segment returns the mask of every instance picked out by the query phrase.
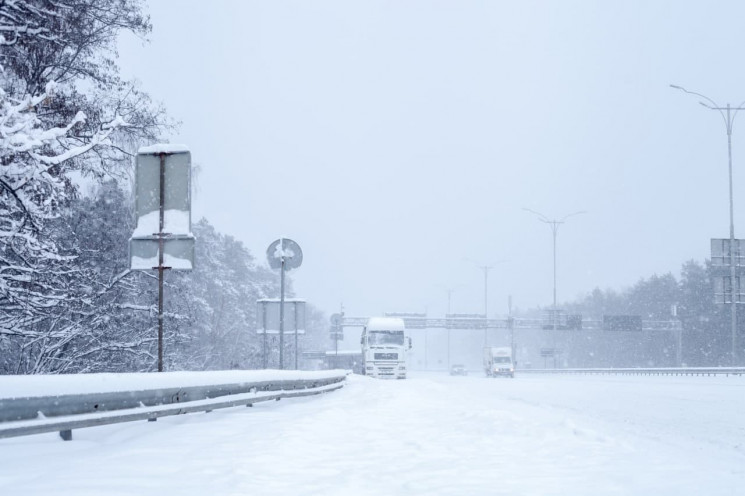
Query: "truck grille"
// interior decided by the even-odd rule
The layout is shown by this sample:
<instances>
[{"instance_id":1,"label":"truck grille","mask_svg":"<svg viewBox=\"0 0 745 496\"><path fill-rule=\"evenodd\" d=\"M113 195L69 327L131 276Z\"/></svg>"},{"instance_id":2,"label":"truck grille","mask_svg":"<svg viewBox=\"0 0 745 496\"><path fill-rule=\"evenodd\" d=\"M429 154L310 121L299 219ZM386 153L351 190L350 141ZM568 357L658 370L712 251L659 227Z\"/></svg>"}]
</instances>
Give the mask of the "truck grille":
<instances>
[{"instance_id":1,"label":"truck grille","mask_svg":"<svg viewBox=\"0 0 745 496\"><path fill-rule=\"evenodd\" d=\"M398 360L398 354L396 353L374 353L374 359L377 360Z\"/></svg>"}]
</instances>

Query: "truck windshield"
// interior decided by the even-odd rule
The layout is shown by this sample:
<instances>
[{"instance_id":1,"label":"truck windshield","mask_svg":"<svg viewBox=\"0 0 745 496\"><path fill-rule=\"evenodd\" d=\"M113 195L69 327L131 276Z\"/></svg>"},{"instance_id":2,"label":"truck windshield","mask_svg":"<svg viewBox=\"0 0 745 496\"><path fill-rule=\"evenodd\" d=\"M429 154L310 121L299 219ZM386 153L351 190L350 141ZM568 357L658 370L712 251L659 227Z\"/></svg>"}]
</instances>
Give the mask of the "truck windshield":
<instances>
[{"instance_id":1,"label":"truck windshield","mask_svg":"<svg viewBox=\"0 0 745 496\"><path fill-rule=\"evenodd\" d=\"M494 357L494 363L509 363L511 362L511 358L509 357Z\"/></svg>"},{"instance_id":2,"label":"truck windshield","mask_svg":"<svg viewBox=\"0 0 745 496\"><path fill-rule=\"evenodd\" d=\"M369 331L368 338L368 345L404 345L404 335L403 331Z\"/></svg>"}]
</instances>

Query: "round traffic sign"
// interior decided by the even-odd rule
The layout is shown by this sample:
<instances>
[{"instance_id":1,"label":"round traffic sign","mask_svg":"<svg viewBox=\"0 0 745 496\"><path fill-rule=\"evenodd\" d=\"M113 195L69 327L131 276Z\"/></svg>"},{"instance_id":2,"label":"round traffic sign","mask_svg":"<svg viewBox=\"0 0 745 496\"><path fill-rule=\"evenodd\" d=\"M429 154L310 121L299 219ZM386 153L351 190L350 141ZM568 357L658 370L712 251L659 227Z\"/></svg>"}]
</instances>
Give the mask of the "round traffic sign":
<instances>
[{"instance_id":1,"label":"round traffic sign","mask_svg":"<svg viewBox=\"0 0 745 496\"><path fill-rule=\"evenodd\" d=\"M277 269L281 268L283 260L285 269L288 270L299 267L302 263L303 255L300 246L294 241L288 238L280 238L268 246L267 253L268 262L271 268Z\"/></svg>"}]
</instances>

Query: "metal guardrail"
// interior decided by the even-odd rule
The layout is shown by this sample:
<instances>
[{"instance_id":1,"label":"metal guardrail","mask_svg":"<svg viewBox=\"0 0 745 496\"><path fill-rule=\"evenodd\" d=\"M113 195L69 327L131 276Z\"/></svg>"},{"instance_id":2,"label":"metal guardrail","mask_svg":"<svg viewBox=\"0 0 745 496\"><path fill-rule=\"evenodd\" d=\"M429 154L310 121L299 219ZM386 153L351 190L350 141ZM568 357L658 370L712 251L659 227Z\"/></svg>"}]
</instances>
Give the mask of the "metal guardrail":
<instances>
[{"instance_id":1,"label":"metal guardrail","mask_svg":"<svg viewBox=\"0 0 745 496\"><path fill-rule=\"evenodd\" d=\"M555 369L517 369L516 374L530 373L537 374L587 374L610 375L692 375L696 376L737 375L745 375L745 367L684 367L682 368L673 367L669 368L577 368Z\"/></svg>"},{"instance_id":2,"label":"metal guardrail","mask_svg":"<svg viewBox=\"0 0 745 496\"><path fill-rule=\"evenodd\" d=\"M58 431L64 440L72 440L72 429L139 420L156 420L160 417L245 405L249 407L259 402L320 394L342 388L346 379L346 373L320 379L311 379L260 381L177 388L162 388L147 390L14 398L0 398L0 438L12 437Z\"/></svg>"}]
</instances>

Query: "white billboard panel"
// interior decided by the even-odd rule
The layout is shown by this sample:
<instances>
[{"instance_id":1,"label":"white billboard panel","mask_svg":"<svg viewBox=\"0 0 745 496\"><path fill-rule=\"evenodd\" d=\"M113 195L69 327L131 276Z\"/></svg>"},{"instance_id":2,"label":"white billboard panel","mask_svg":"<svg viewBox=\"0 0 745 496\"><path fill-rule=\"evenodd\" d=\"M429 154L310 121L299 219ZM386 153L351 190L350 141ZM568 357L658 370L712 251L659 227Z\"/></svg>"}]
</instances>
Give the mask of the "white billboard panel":
<instances>
[{"instance_id":1,"label":"white billboard panel","mask_svg":"<svg viewBox=\"0 0 745 496\"><path fill-rule=\"evenodd\" d=\"M191 173L191 154L183 145L170 145L166 144L141 148L138 152L135 182L135 204L136 226L133 237L152 236L160 231L160 201L161 157L163 161L164 188L163 192L164 220L163 232L178 235L191 235L190 183Z\"/></svg>"},{"instance_id":2,"label":"white billboard panel","mask_svg":"<svg viewBox=\"0 0 745 496\"><path fill-rule=\"evenodd\" d=\"M711 239L711 262L713 267L725 266L729 267L731 259L730 239ZM745 266L745 240L741 239L734 239L734 246L735 266Z\"/></svg>"},{"instance_id":3,"label":"white billboard panel","mask_svg":"<svg viewBox=\"0 0 745 496\"><path fill-rule=\"evenodd\" d=\"M193 237L181 236L183 237L170 237L164 240L164 266L173 270L192 270L194 266L194 247L195 241ZM156 238L132 238L130 241L130 268L133 270L151 270L157 268L159 264L159 240Z\"/></svg>"},{"instance_id":4,"label":"white billboard panel","mask_svg":"<svg viewBox=\"0 0 745 496\"><path fill-rule=\"evenodd\" d=\"M257 333L279 334L280 322L280 299L262 299L257 301ZM284 334L301 334L305 334L305 300L299 299L285 299L284 304Z\"/></svg>"}]
</instances>

